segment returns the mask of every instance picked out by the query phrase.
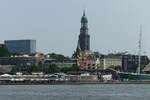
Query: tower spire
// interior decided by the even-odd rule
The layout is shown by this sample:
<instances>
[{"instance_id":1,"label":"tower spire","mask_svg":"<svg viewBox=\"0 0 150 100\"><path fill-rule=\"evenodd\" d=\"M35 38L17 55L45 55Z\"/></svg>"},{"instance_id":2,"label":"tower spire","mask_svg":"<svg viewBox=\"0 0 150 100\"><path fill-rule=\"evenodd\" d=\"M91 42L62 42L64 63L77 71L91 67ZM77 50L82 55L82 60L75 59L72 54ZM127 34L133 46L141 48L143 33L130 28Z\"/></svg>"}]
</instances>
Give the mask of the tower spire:
<instances>
[{"instance_id":1,"label":"tower spire","mask_svg":"<svg viewBox=\"0 0 150 100\"><path fill-rule=\"evenodd\" d=\"M88 29L88 21L85 15L85 10L83 10L83 14L81 20L81 25L82 31L84 29Z\"/></svg>"},{"instance_id":2,"label":"tower spire","mask_svg":"<svg viewBox=\"0 0 150 100\"><path fill-rule=\"evenodd\" d=\"M83 11L83 16L85 16L85 8Z\"/></svg>"},{"instance_id":3,"label":"tower spire","mask_svg":"<svg viewBox=\"0 0 150 100\"><path fill-rule=\"evenodd\" d=\"M86 51L90 50L90 35L88 33L88 21L85 15L85 10L83 10L83 15L81 19L81 25L79 38L79 42L81 50L82 51Z\"/></svg>"}]
</instances>

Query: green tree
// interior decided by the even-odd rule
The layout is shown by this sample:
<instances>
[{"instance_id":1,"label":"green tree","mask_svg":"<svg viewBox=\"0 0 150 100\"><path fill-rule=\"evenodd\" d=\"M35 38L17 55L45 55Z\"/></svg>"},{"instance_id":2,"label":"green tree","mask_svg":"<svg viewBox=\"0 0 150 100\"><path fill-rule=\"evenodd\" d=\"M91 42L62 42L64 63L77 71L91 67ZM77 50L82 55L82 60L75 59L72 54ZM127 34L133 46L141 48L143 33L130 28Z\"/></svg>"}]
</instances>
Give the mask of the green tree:
<instances>
[{"instance_id":1,"label":"green tree","mask_svg":"<svg viewBox=\"0 0 150 100\"><path fill-rule=\"evenodd\" d=\"M70 71L70 68L68 67L62 67L61 70L61 72L66 73Z\"/></svg>"},{"instance_id":2,"label":"green tree","mask_svg":"<svg viewBox=\"0 0 150 100\"><path fill-rule=\"evenodd\" d=\"M47 73L45 74L50 73L59 73L60 72L60 68L55 64L53 64L49 65L49 66L44 68L44 73Z\"/></svg>"},{"instance_id":3,"label":"green tree","mask_svg":"<svg viewBox=\"0 0 150 100\"><path fill-rule=\"evenodd\" d=\"M72 67L65 67L61 68L61 72L67 73L68 72L76 72L80 70L79 66L77 64L73 64Z\"/></svg>"},{"instance_id":4,"label":"green tree","mask_svg":"<svg viewBox=\"0 0 150 100\"><path fill-rule=\"evenodd\" d=\"M50 56L50 58L57 60L55 61L63 62L65 60L69 60L71 58L67 57L63 56L65 55L52 53L48 55Z\"/></svg>"},{"instance_id":5,"label":"green tree","mask_svg":"<svg viewBox=\"0 0 150 100\"><path fill-rule=\"evenodd\" d=\"M7 48L3 47L0 47L0 57L8 57L10 54Z\"/></svg>"},{"instance_id":6,"label":"green tree","mask_svg":"<svg viewBox=\"0 0 150 100\"><path fill-rule=\"evenodd\" d=\"M42 72L42 66L38 65L39 66L33 65L32 65L29 70L29 73L36 72Z\"/></svg>"},{"instance_id":7,"label":"green tree","mask_svg":"<svg viewBox=\"0 0 150 100\"><path fill-rule=\"evenodd\" d=\"M94 56L97 58L100 58L100 53L98 52L94 52Z\"/></svg>"},{"instance_id":8,"label":"green tree","mask_svg":"<svg viewBox=\"0 0 150 100\"><path fill-rule=\"evenodd\" d=\"M80 68L77 64L73 64L71 68L71 71L79 71L80 69Z\"/></svg>"}]
</instances>

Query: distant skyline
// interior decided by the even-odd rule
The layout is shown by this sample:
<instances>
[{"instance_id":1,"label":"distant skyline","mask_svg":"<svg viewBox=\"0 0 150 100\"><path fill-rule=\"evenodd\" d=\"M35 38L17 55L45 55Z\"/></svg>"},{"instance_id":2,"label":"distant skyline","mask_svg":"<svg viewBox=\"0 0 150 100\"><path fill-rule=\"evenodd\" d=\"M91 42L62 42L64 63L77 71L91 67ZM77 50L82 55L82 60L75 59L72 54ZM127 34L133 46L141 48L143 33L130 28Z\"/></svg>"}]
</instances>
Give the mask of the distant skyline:
<instances>
[{"instance_id":1,"label":"distant skyline","mask_svg":"<svg viewBox=\"0 0 150 100\"><path fill-rule=\"evenodd\" d=\"M90 46L91 44L91 50L95 51L99 51L101 53L113 53L120 52L129 51L129 53L137 54L138 50L138 44L140 28L140 24L142 24L143 29L143 44L142 51L147 53L146 55L150 56L150 45L149 47L150 39L150 11L149 13L150 5L149 7L150 1L148 0L2 0L0 3L0 42L3 44L4 40L29 39L35 39L37 42L37 51L46 53L50 52L54 52L66 55L70 57L76 48L78 40L78 36L80 32L80 22L84 9L85 9L87 20L88 18L89 32L91 41Z\"/></svg>"}]
</instances>

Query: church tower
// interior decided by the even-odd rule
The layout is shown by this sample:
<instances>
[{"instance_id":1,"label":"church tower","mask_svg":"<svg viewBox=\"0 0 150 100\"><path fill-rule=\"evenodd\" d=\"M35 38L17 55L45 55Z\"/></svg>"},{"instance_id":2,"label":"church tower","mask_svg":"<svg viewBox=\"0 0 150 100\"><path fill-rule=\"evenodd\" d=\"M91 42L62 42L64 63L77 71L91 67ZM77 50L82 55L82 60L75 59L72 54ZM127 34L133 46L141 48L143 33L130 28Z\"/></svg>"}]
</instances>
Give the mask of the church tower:
<instances>
[{"instance_id":1,"label":"church tower","mask_svg":"<svg viewBox=\"0 0 150 100\"><path fill-rule=\"evenodd\" d=\"M78 47L80 47L80 49L81 51L89 51L90 50L90 35L88 34L88 21L85 15L85 11L83 12L83 15L81 19L81 28L80 28L80 35L79 35L79 40L78 40L78 43L79 43L78 45L80 45ZM79 48L78 49L79 49Z\"/></svg>"},{"instance_id":2,"label":"church tower","mask_svg":"<svg viewBox=\"0 0 150 100\"><path fill-rule=\"evenodd\" d=\"M77 59L77 64L80 68L82 70L92 70L98 68L94 65L96 65L96 59L93 53L90 49L90 35L88 33L88 21L85 15L85 11L84 10L81 20L81 25L79 37L78 41L77 48L73 55L74 56L72 57Z\"/></svg>"}]
</instances>

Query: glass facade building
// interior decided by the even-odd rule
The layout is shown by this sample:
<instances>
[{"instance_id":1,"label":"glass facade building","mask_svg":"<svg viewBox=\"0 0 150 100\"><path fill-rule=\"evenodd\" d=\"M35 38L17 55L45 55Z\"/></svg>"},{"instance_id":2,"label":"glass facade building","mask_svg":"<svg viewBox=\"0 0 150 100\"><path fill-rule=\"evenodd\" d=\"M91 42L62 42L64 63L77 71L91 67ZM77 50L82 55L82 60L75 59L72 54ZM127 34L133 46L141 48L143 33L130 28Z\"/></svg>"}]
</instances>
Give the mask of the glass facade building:
<instances>
[{"instance_id":1,"label":"glass facade building","mask_svg":"<svg viewBox=\"0 0 150 100\"><path fill-rule=\"evenodd\" d=\"M8 49L10 53L26 54L28 54L36 53L36 40L5 40L4 43L5 45Z\"/></svg>"}]
</instances>

